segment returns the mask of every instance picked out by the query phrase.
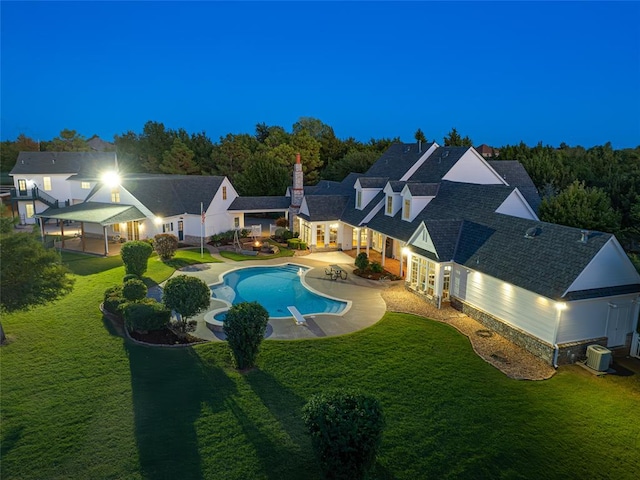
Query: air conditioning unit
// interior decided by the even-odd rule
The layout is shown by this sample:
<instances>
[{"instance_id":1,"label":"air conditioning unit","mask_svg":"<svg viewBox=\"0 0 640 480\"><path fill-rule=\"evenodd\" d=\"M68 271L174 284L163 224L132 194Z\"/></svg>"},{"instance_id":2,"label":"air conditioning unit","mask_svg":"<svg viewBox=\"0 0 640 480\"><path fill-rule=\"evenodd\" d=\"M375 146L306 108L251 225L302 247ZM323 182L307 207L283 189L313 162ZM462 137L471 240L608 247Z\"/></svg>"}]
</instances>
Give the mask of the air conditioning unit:
<instances>
[{"instance_id":1,"label":"air conditioning unit","mask_svg":"<svg viewBox=\"0 0 640 480\"><path fill-rule=\"evenodd\" d=\"M608 370L610 364L612 359L612 352L606 348L600 345L594 344L596 345L589 345L587 348L587 356L586 365L590 368L594 370L602 372Z\"/></svg>"}]
</instances>

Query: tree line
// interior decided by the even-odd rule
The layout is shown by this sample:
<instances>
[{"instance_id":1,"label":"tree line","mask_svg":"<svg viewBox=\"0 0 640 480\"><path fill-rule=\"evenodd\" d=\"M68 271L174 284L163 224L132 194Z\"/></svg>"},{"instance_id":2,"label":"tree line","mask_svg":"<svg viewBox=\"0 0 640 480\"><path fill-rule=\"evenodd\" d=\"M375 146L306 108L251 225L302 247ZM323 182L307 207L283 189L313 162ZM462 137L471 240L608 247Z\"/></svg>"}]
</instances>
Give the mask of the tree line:
<instances>
[{"instance_id":1,"label":"tree line","mask_svg":"<svg viewBox=\"0 0 640 480\"><path fill-rule=\"evenodd\" d=\"M126 172L179 174L222 175L229 178L242 196L282 195L291 181L292 166L297 152L301 154L306 185L313 185L322 179L341 181L349 172L364 173L392 143L400 142L399 138L382 138L361 142L351 137L344 140L337 138L332 127L315 118L301 117L288 132L284 127L257 123L254 133L228 134L214 142L204 132L190 133L183 129L169 129L161 122L148 121L139 133L130 130L114 137L113 142L121 169ZM614 232L628 249L636 249L640 241L640 147L615 150L610 143L590 148L571 147L563 143L558 148L540 143L531 147L522 142L516 145L495 146L496 160L518 160L523 164L544 199L539 212L542 220L583 228ZM20 151L90 151L88 141L74 130L63 130L58 137L46 142L36 142L22 133L13 141L3 141L0 153L1 171L11 171ZM446 146L473 146L473 141L453 128L441 141ZM419 127L414 134L416 141L429 141Z\"/></svg>"}]
</instances>

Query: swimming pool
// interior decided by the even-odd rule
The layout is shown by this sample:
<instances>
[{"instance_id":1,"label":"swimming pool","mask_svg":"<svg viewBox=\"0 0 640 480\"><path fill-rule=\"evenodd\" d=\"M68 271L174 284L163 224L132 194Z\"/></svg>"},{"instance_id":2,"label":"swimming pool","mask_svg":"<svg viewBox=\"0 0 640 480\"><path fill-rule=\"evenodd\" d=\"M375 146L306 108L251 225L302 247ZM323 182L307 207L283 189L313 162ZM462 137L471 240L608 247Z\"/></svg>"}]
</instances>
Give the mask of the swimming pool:
<instances>
[{"instance_id":1,"label":"swimming pool","mask_svg":"<svg viewBox=\"0 0 640 480\"><path fill-rule=\"evenodd\" d=\"M270 318L291 317L288 306L296 306L302 315L327 314L341 314L348 307L348 302L324 296L309 289L303 282L303 277L310 268L293 264L253 267L237 269L223 275L223 282L210 286L213 298L221 300L230 305L234 305L243 302L257 301L268 311ZM223 312L216 314L217 320L222 320Z\"/></svg>"}]
</instances>

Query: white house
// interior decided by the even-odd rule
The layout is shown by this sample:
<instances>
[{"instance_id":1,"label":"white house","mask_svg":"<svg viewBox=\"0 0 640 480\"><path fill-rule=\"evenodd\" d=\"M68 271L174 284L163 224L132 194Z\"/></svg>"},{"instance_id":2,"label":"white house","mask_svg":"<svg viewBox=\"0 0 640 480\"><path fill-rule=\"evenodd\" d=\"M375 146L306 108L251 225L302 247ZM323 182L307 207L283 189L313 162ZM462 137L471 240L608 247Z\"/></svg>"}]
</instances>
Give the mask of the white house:
<instances>
[{"instance_id":1,"label":"white house","mask_svg":"<svg viewBox=\"0 0 640 480\"><path fill-rule=\"evenodd\" d=\"M540 200L534 185L521 164L513 161L487 161L471 147L443 147L433 144L395 144L364 174L352 174L341 182L321 182L315 187L306 187L297 218L297 228L312 250L351 249L380 252L382 260L389 257L399 259L406 266L405 287L436 307L449 303L554 365L572 362L584 355L588 344L598 343L614 349L637 351L638 336L635 332L640 310L640 277L614 236L603 232L590 232L539 221L536 213Z\"/></svg>"}]
</instances>

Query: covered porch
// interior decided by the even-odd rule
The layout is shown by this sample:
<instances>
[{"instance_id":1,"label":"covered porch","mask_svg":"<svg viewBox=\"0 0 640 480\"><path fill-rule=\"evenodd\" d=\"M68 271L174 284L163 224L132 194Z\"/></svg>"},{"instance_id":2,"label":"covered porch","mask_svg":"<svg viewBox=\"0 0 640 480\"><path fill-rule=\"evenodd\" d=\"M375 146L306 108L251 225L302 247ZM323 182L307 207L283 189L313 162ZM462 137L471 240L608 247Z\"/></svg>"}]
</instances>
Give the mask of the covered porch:
<instances>
[{"instance_id":1,"label":"covered porch","mask_svg":"<svg viewBox=\"0 0 640 480\"><path fill-rule=\"evenodd\" d=\"M145 215L134 206L126 205L108 204L95 202L88 202L67 207L56 209L51 208L35 216L38 220L43 235L52 233L52 226L45 224L46 220L54 219L58 222L55 228L55 235L59 235L59 240L55 241L55 247L62 249L107 256L120 254L121 239L135 240L139 239L139 232L142 222L146 219Z\"/></svg>"}]
</instances>

